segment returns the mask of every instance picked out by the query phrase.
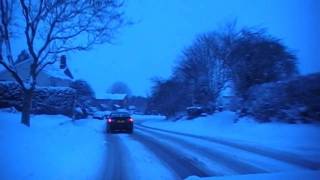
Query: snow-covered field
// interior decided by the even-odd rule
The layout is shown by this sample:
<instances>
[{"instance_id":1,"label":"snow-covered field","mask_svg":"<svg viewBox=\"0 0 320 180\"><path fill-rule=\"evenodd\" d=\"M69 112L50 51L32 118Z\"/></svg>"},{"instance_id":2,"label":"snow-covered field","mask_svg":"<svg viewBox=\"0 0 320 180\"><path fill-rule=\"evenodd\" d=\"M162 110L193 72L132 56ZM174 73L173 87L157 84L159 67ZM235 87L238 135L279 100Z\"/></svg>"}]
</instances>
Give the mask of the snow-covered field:
<instances>
[{"instance_id":1,"label":"snow-covered field","mask_svg":"<svg viewBox=\"0 0 320 180\"><path fill-rule=\"evenodd\" d=\"M4 180L21 179L99 179L99 175L102 167L105 162L105 140L102 127L103 127L103 121L93 120L80 120L73 123L68 117L57 115L59 116L42 115L32 116L30 129L20 124L20 114L16 113L0 112L0 142L1 146L0 151L0 179Z\"/></svg>"}]
</instances>

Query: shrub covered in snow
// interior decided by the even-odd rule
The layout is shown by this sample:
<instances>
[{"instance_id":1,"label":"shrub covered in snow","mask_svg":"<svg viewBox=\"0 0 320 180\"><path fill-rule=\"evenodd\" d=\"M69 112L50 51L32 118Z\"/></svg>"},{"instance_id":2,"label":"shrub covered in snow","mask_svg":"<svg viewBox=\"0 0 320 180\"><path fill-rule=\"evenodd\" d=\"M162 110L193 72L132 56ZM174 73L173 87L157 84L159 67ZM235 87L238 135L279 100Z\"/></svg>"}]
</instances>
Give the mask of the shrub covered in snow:
<instances>
[{"instance_id":1,"label":"shrub covered in snow","mask_svg":"<svg viewBox=\"0 0 320 180\"><path fill-rule=\"evenodd\" d=\"M13 82L1 82L0 85L0 108L12 107L16 107L20 105L21 105L22 91L18 84Z\"/></svg>"},{"instance_id":2,"label":"shrub covered in snow","mask_svg":"<svg viewBox=\"0 0 320 180\"><path fill-rule=\"evenodd\" d=\"M245 108L248 114L252 115L263 121L268 121L272 118L282 119L288 122L293 123L298 120L308 121L309 120L320 120L320 73L305 76L301 76L290 80L263 84L258 86L255 86L250 89L248 93L248 98L245 103Z\"/></svg>"},{"instance_id":3,"label":"shrub covered in snow","mask_svg":"<svg viewBox=\"0 0 320 180\"><path fill-rule=\"evenodd\" d=\"M71 88L65 87L38 87L35 91L33 95L32 108L32 113L37 114L62 114L70 116L73 114L75 94L75 90ZM14 107L19 110L23 109L22 108L22 103L23 93L17 83L11 82L0 82L0 108L10 107Z\"/></svg>"},{"instance_id":4,"label":"shrub covered in snow","mask_svg":"<svg viewBox=\"0 0 320 180\"><path fill-rule=\"evenodd\" d=\"M33 107L32 112L39 114L62 114L66 115L71 116L73 113L75 94L75 90L71 88L63 87L48 87L44 88L40 88L36 89L35 94L33 100Z\"/></svg>"},{"instance_id":5,"label":"shrub covered in snow","mask_svg":"<svg viewBox=\"0 0 320 180\"><path fill-rule=\"evenodd\" d=\"M94 106L93 105L93 100L95 96L94 92L91 86L86 81L82 80L75 80L75 81L71 83L70 87L74 89L76 93L76 99L75 103L76 109L74 118L77 119L85 118L86 117L90 114L92 114L90 107Z\"/></svg>"}]
</instances>

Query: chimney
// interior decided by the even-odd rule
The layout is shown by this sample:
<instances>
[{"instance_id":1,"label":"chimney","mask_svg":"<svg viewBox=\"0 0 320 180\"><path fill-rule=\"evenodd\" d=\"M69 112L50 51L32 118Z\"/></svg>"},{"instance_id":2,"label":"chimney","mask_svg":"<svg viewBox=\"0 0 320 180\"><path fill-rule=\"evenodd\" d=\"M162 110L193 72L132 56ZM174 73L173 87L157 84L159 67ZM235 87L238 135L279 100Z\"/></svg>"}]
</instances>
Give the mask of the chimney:
<instances>
[{"instance_id":1,"label":"chimney","mask_svg":"<svg viewBox=\"0 0 320 180\"><path fill-rule=\"evenodd\" d=\"M66 64L66 56L64 55L62 55L60 59L60 69L65 69L67 65Z\"/></svg>"}]
</instances>

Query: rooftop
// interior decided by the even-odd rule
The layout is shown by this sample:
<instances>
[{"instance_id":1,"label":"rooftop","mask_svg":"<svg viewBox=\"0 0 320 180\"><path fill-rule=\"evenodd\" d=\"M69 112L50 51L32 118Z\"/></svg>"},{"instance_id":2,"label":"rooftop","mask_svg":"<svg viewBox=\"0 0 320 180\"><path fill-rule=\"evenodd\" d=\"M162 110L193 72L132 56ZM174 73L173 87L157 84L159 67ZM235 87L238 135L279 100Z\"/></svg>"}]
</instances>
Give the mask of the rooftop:
<instances>
[{"instance_id":1,"label":"rooftop","mask_svg":"<svg viewBox=\"0 0 320 180\"><path fill-rule=\"evenodd\" d=\"M96 99L100 99L113 100L124 100L126 98L127 94L118 94L107 93L100 95L99 97L99 94L96 98Z\"/></svg>"},{"instance_id":2,"label":"rooftop","mask_svg":"<svg viewBox=\"0 0 320 180\"><path fill-rule=\"evenodd\" d=\"M60 69L60 61L57 61L53 64L49 65L44 68L42 72L47 74L53 77L61 79L65 79L72 80L73 78L72 74L68 68L62 69ZM27 59L17 63L15 67L24 66L29 63L30 65L31 63L31 58ZM7 71L6 69L1 66L0 67L0 72Z\"/></svg>"}]
</instances>

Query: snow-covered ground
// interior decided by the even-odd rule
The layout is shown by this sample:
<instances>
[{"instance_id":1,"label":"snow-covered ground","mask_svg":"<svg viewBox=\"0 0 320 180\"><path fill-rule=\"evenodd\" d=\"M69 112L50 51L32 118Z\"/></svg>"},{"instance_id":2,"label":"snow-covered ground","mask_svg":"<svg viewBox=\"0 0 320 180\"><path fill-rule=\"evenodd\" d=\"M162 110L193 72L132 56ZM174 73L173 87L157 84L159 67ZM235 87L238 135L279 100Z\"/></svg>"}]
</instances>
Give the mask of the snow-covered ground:
<instances>
[{"instance_id":1,"label":"snow-covered ground","mask_svg":"<svg viewBox=\"0 0 320 180\"><path fill-rule=\"evenodd\" d=\"M194 176L192 176L188 178L185 179L187 180L258 180L272 180L270 179L279 180L299 180L303 179L314 180L318 180L320 176L320 171L316 171L302 170L304 171L289 172L271 173L259 174L241 175L233 176L215 177L201 178Z\"/></svg>"},{"instance_id":2,"label":"snow-covered ground","mask_svg":"<svg viewBox=\"0 0 320 180\"><path fill-rule=\"evenodd\" d=\"M130 179L151 179L155 180L159 179L173 179L174 177L167 169L163 167L161 162L153 153L149 151L142 145L136 141L130 138L130 135L126 135L124 134L120 136L120 137L125 149L127 150L129 156L131 156L127 158L132 159L133 164L130 164L130 170L136 173L127 173L131 175ZM155 174L159 175L160 176L155 176ZM148 167L147 171L146 167ZM143 156L140 155L143 154Z\"/></svg>"},{"instance_id":3,"label":"snow-covered ground","mask_svg":"<svg viewBox=\"0 0 320 180\"><path fill-rule=\"evenodd\" d=\"M0 180L13 179L99 179L98 175L101 173L101 169L105 161L105 140L103 132L103 121L93 120L80 120L73 123L68 117L57 115L59 116L42 115L32 116L31 121L31 129L20 124L20 113L0 112L0 142L1 146L0 151Z\"/></svg>"},{"instance_id":4,"label":"snow-covered ground","mask_svg":"<svg viewBox=\"0 0 320 180\"><path fill-rule=\"evenodd\" d=\"M236 116L233 112L221 112L210 116L189 120L167 121L164 117L156 116L133 115L136 125L134 134L104 134L105 120L83 119L72 122L70 118L59 115L33 115L31 121L31 129L20 124L20 114L16 113L0 111L0 179L102 179L108 177L106 173L115 178L119 175L126 173L125 177L132 179L173 179L182 173L188 175L188 179L198 179L191 171L198 167L201 172L213 172L217 177L208 177L204 179L298 179L302 177L309 179L318 179L320 175L320 167L314 171L310 171L291 163L238 148L210 142L205 139L156 130L149 127L205 137L209 137L261 148L262 147L270 148L284 152L291 152L299 155L303 158L320 162L320 124L294 124L272 123L260 124L249 118L243 118L234 124ZM186 171L181 171L180 167L184 167Z\"/></svg>"},{"instance_id":5,"label":"snow-covered ground","mask_svg":"<svg viewBox=\"0 0 320 180\"><path fill-rule=\"evenodd\" d=\"M296 154L306 159L319 161L320 157L320 124L288 124L276 122L268 123L258 123L252 119L247 117L241 119L236 123L234 123L237 117L235 113L226 111L205 117L201 117L191 120L183 119L176 121L170 121L163 119L149 119L149 121L145 120L141 123L145 126L182 133L207 137L212 137L233 142L261 147L270 148L284 152L288 152ZM309 179L316 179L320 178L320 171L305 171L290 165L277 162L270 159L265 159L257 157L253 157L251 154L239 153L232 155L232 149L228 150L226 147L221 147L226 154L230 153L232 156L236 155L240 159L251 159L259 164L265 163L264 167L276 172L268 173L245 175L236 175L207 178L203 179L290 179L299 179L302 177ZM208 143L198 140L195 144L206 146L210 148L219 149L219 146L214 147ZM187 179L200 179L197 177L190 177ZM184 141L189 138L183 137ZM194 140L193 138L188 141ZM267 164L270 164L268 168Z\"/></svg>"},{"instance_id":6,"label":"snow-covered ground","mask_svg":"<svg viewBox=\"0 0 320 180\"><path fill-rule=\"evenodd\" d=\"M154 120L144 121L144 125L173 131L212 137L226 138L232 140L245 143L256 143L260 145L270 146L279 149L292 151L306 155L306 151L313 155L315 154L319 155L318 158L320 158L320 133L320 124L289 124L276 122L268 123L258 123L252 119L247 117L241 119L236 123L234 123L237 117L234 112L225 111L206 117L201 117L191 120L183 119L176 121L168 121L164 119L160 120Z\"/></svg>"}]
</instances>

